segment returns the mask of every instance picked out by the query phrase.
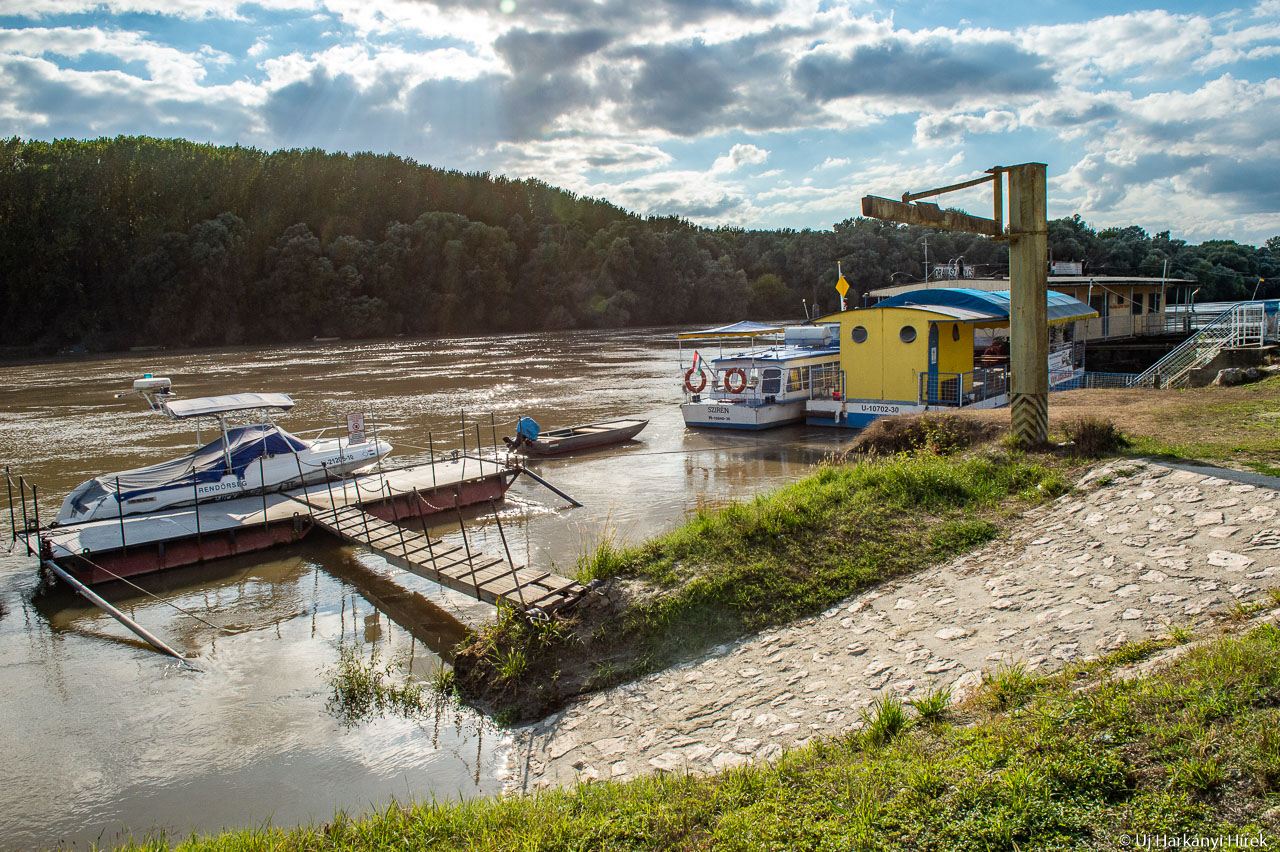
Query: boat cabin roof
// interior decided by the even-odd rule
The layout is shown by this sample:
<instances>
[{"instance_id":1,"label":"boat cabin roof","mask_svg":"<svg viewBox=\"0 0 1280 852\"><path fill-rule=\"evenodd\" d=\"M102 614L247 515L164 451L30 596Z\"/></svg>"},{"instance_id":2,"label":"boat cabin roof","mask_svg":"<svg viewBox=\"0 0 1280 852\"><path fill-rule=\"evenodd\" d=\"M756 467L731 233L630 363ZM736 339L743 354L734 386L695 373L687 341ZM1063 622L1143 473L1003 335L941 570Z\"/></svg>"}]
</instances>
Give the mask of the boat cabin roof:
<instances>
[{"instance_id":1,"label":"boat cabin roof","mask_svg":"<svg viewBox=\"0 0 1280 852\"><path fill-rule=\"evenodd\" d=\"M296 404L288 395L279 393L243 393L235 394L169 401L164 404L164 409L171 418L182 419L204 416L217 416L228 413L248 411L274 409L289 410Z\"/></svg>"},{"instance_id":2,"label":"boat cabin roof","mask_svg":"<svg viewBox=\"0 0 1280 852\"><path fill-rule=\"evenodd\" d=\"M744 351L734 354L729 354L710 360L713 364L718 365L736 361L771 362L775 364L802 359L819 358L838 358L840 352L839 345L827 347L780 346Z\"/></svg>"}]
</instances>

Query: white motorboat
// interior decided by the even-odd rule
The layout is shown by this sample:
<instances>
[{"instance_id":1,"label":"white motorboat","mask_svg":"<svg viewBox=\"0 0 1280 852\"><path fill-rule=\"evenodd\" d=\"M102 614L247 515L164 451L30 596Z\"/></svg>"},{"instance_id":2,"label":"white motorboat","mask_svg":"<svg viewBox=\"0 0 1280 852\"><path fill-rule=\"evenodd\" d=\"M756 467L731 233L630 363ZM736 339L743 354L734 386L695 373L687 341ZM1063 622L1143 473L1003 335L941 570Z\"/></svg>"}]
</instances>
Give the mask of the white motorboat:
<instances>
[{"instance_id":1,"label":"white motorboat","mask_svg":"<svg viewBox=\"0 0 1280 852\"><path fill-rule=\"evenodd\" d=\"M145 398L152 409L176 420L216 419L220 437L179 458L146 467L98 476L78 486L65 498L54 524L63 525L152 512L172 507L284 490L345 475L372 465L392 451L390 443L361 433L326 437L322 434L310 440L289 433L271 421L270 411L289 411L295 404L288 395L276 393L247 393L179 400L172 395L169 379L147 376L134 382L134 390L116 396L139 395ZM257 422L228 427L227 417L234 414L247 415Z\"/></svg>"},{"instance_id":2,"label":"white motorboat","mask_svg":"<svg viewBox=\"0 0 1280 852\"><path fill-rule=\"evenodd\" d=\"M684 372L682 413L687 426L756 430L805 421L807 404L814 398L840 398L839 342L832 339L832 328L826 325L780 327L742 321L729 326L679 334L679 340L706 340L721 343L721 356L705 360L695 349L693 363ZM724 352L724 341L735 342L748 339L747 349ZM759 339L768 341L764 346L756 345Z\"/></svg>"}]
</instances>

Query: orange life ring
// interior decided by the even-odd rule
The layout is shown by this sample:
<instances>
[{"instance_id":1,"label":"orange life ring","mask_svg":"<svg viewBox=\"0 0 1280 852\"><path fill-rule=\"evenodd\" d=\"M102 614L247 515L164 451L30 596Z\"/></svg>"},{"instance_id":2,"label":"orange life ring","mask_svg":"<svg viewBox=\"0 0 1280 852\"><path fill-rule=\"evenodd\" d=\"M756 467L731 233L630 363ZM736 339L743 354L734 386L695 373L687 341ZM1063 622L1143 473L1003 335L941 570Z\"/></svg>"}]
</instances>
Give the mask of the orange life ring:
<instances>
[{"instance_id":1,"label":"orange life ring","mask_svg":"<svg viewBox=\"0 0 1280 852\"><path fill-rule=\"evenodd\" d=\"M731 394L740 394L747 388L747 378L744 370L740 368L734 368L727 371L724 381L724 387L726 391ZM741 381L735 385L733 381L735 375Z\"/></svg>"},{"instance_id":2,"label":"orange life ring","mask_svg":"<svg viewBox=\"0 0 1280 852\"><path fill-rule=\"evenodd\" d=\"M685 387L692 393L696 394L701 392L707 386L707 379L705 374L701 369L697 369L696 371L700 381L698 385L694 386L692 378L695 372L695 368L691 367L686 372L684 378Z\"/></svg>"}]
</instances>

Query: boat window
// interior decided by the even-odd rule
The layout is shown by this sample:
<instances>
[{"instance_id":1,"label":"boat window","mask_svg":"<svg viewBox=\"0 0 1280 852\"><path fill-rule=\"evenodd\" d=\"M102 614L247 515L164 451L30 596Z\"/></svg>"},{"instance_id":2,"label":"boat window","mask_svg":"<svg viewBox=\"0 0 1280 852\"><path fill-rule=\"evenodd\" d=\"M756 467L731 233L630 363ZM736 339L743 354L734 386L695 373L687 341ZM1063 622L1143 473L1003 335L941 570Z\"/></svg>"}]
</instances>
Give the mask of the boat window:
<instances>
[{"instance_id":1,"label":"boat window","mask_svg":"<svg viewBox=\"0 0 1280 852\"><path fill-rule=\"evenodd\" d=\"M790 368L788 372L788 378L787 391L805 390L808 386L808 376L809 368L798 368Z\"/></svg>"},{"instance_id":2,"label":"boat window","mask_svg":"<svg viewBox=\"0 0 1280 852\"><path fill-rule=\"evenodd\" d=\"M959 341L960 335L958 324L953 324L952 335L953 341Z\"/></svg>"},{"instance_id":3,"label":"boat window","mask_svg":"<svg viewBox=\"0 0 1280 852\"><path fill-rule=\"evenodd\" d=\"M905 343L913 342L917 336L917 332L914 326L908 325L904 325L900 331L900 339Z\"/></svg>"},{"instance_id":4,"label":"boat window","mask_svg":"<svg viewBox=\"0 0 1280 852\"><path fill-rule=\"evenodd\" d=\"M867 338L867 331L865 327L859 325L854 327L852 330L852 342L859 343L865 342Z\"/></svg>"},{"instance_id":5,"label":"boat window","mask_svg":"<svg viewBox=\"0 0 1280 852\"><path fill-rule=\"evenodd\" d=\"M775 395L781 392L782 372L780 368L767 368L762 371L761 393L765 395Z\"/></svg>"}]
</instances>

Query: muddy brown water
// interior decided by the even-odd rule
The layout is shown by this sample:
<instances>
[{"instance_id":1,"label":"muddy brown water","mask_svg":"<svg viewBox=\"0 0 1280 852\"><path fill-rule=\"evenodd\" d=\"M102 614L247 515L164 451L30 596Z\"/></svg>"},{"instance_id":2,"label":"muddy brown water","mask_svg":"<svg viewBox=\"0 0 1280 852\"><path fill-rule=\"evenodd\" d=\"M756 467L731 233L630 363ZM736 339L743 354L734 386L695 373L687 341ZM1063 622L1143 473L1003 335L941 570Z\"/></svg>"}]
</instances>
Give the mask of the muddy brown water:
<instances>
[{"instance_id":1,"label":"muddy brown water","mask_svg":"<svg viewBox=\"0 0 1280 852\"><path fill-rule=\"evenodd\" d=\"M445 702L412 720L390 715L347 726L332 712L329 676L344 646L391 668L393 677L428 679L444 665L463 628L492 616L492 608L402 572L376 556L316 534L301 545L145 578L140 585L217 626L211 627L130 589L107 587L107 597L194 659L199 671L182 668L144 647L111 619L40 577L35 561L16 546L0 562L0 850L107 844L162 831L172 839L234 827L327 822L339 808L354 813L410 799L468 797L499 792L508 738L483 717ZM0 445L5 463L40 486L42 519L51 518L64 494L90 476L171 458L194 445L192 431L146 411L137 400L112 398L144 372L169 376L182 397L250 391L287 391L298 405L278 421L292 432L324 427L357 410L376 418L401 463L420 456L429 432L439 449L460 446L460 412L467 412L468 445L493 442L492 411L499 440L521 414L535 417L544 429L630 415L651 419L637 442L569 457L533 461L530 467L585 505L575 509L527 478L519 478L499 510L515 560L568 572L579 555L606 536L635 541L669 528L698 505L745 498L796 477L849 438L847 432L794 426L757 434L686 430L681 419L675 329L325 344L222 352L150 353L0 368ZM467 522L471 547L500 554L497 526L487 512L472 511ZM447 540L458 536L455 521L433 530Z\"/></svg>"}]
</instances>

